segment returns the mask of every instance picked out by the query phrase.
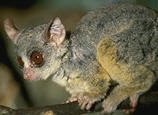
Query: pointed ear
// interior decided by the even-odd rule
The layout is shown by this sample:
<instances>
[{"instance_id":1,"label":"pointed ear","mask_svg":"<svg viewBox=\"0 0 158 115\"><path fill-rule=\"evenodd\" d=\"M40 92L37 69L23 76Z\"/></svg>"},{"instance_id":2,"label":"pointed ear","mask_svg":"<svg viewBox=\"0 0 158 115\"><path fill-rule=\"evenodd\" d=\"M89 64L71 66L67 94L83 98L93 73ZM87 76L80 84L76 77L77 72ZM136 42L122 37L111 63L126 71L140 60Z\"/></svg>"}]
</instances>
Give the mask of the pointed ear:
<instances>
[{"instance_id":1,"label":"pointed ear","mask_svg":"<svg viewBox=\"0 0 158 115\"><path fill-rule=\"evenodd\" d=\"M65 39L66 33L65 28L60 19L58 17L56 18L52 21L51 22L48 26L46 30L46 34L45 32L46 36L46 38L45 38L47 42L52 42L50 43L57 45L55 46L60 46L63 42Z\"/></svg>"},{"instance_id":2,"label":"pointed ear","mask_svg":"<svg viewBox=\"0 0 158 115\"><path fill-rule=\"evenodd\" d=\"M18 36L19 31L18 30L11 19L9 19L9 18L5 20L4 23L4 28L7 34L12 41L15 41L17 34Z\"/></svg>"}]
</instances>

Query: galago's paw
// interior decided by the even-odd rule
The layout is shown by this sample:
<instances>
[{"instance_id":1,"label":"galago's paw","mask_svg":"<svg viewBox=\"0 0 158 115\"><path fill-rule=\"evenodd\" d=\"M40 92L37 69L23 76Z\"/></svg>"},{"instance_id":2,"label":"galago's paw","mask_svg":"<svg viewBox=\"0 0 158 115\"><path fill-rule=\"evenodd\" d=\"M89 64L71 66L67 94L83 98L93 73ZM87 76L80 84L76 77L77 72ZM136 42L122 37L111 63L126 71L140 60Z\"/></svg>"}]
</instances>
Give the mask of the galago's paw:
<instances>
[{"instance_id":1,"label":"galago's paw","mask_svg":"<svg viewBox=\"0 0 158 115\"><path fill-rule=\"evenodd\" d=\"M73 96L69 98L66 102L66 103L70 103L73 102L78 101L78 100L77 96Z\"/></svg>"},{"instance_id":2,"label":"galago's paw","mask_svg":"<svg viewBox=\"0 0 158 115\"><path fill-rule=\"evenodd\" d=\"M114 112L117 108L118 104L116 104L114 100L106 99L103 101L102 107L103 105L103 113L105 114L106 113L110 113Z\"/></svg>"},{"instance_id":3,"label":"galago's paw","mask_svg":"<svg viewBox=\"0 0 158 115\"><path fill-rule=\"evenodd\" d=\"M71 102L78 101L79 105L81 108L81 109L86 110L90 110L93 105L97 102L101 100L104 96L92 96L87 93L78 93L78 95L74 96L73 96L70 98L69 98L67 102Z\"/></svg>"}]
</instances>

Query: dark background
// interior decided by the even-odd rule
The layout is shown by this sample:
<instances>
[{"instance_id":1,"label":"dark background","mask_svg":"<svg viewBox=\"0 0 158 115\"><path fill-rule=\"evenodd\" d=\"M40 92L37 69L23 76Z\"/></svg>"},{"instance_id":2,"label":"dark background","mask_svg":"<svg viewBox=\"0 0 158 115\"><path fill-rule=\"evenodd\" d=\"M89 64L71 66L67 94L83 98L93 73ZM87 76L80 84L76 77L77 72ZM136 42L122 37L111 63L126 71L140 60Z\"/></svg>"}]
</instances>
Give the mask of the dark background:
<instances>
[{"instance_id":1,"label":"dark background","mask_svg":"<svg viewBox=\"0 0 158 115\"><path fill-rule=\"evenodd\" d=\"M12 43L8 38L4 31L3 26L3 20L8 17L12 18L17 26L21 29L31 25L37 25L42 23L46 23L53 18L57 16L60 17L68 31L73 31L74 27L78 23L80 19L87 11L98 8L102 7L107 6L113 3L123 3L123 2L127 3L140 4L149 7L153 9L158 10L158 0L0 0L0 104L8 106L14 108L22 108L26 107L39 106L50 105L64 102L69 95L64 89L56 84L49 81L42 81L32 82L23 80L22 75L17 66L16 60L14 52L14 47ZM145 111L149 113L153 112L155 106L154 106ZM9 83L8 81L9 78Z\"/></svg>"}]
</instances>

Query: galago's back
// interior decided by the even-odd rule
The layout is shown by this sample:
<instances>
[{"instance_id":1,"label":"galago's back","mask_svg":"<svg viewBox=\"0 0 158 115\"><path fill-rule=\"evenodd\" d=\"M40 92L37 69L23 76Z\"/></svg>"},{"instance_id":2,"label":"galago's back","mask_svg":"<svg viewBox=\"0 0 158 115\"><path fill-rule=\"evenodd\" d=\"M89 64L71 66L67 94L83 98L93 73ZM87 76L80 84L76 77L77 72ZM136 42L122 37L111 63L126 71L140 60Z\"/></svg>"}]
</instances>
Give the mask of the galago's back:
<instances>
[{"instance_id":1,"label":"galago's back","mask_svg":"<svg viewBox=\"0 0 158 115\"><path fill-rule=\"evenodd\" d=\"M112 6L89 12L87 15L82 18L80 22L75 31L71 34L72 46L73 50L80 59L88 58L87 59L91 58L92 60L96 60L96 52L98 43L107 36L113 41L117 48L117 56L119 61L120 59L124 62L134 64L145 64L149 65L154 62L156 61L158 52L158 22L157 13L147 8L141 6L137 6L133 5L124 4L122 5L112 5Z\"/></svg>"}]
</instances>

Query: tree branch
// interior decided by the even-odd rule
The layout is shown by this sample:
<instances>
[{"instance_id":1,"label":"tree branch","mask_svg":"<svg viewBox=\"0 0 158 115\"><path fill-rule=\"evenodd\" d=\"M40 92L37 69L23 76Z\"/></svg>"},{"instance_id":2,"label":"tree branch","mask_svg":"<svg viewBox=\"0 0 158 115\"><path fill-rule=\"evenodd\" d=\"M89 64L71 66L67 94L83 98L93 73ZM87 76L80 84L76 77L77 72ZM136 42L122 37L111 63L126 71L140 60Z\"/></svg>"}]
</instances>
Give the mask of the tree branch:
<instances>
[{"instance_id":1,"label":"tree branch","mask_svg":"<svg viewBox=\"0 0 158 115\"><path fill-rule=\"evenodd\" d=\"M0 106L0 115L72 115L76 114L74 115L79 115L87 113L90 113L87 111L81 110L77 103L78 102L72 102L74 103L62 104L49 106L41 107L32 108L22 109L12 109L4 106ZM150 92L149 92L141 96L139 102L139 108L146 108L156 103L158 103L158 92L154 91ZM121 105L120 103L119 109L125 109L129 108L129 100L124 101ZM93 109L92 113L100 111L102 109L101 107L101 103L98 103Z\"/></svg>"}]
</instances>

